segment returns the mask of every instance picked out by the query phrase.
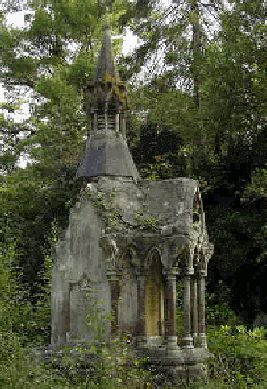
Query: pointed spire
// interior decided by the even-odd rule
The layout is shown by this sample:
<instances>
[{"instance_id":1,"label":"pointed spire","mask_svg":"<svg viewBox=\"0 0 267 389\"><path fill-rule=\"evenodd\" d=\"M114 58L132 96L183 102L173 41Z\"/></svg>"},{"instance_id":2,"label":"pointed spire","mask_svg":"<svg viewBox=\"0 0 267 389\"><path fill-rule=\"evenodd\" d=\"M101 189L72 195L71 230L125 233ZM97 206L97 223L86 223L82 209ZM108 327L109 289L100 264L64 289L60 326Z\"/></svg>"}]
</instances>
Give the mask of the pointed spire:
<instances>
[{"instance_id":1,"label":"pointed spire","mask_svg":"<svg viewBox=\"0 0 267 389\"><path fill-rule=\"evenodd\" d=\"M141 178L134 163L126 141L126 115L127 117L126 89L125 85L121 82L117 74L111 48L111 35L106 22L100 55L94 77L94 81L87 86L87 95L88 103L87 114L91 116L91 130L90 137L87 143L85 154L77 172L77 178L90 181L92 177L107 176L131 178L135 181Z\"/></svg>"},{"instance_id":2,"label":"pointed spire","mask_svg":"<svg viewBox=\"0 0 267 389\"><path fill-rule=\"evenodd\" d=\"M107 20L105 20L104 37L103 35L101 51L98 61L98 63L94 77L94 81L100 81L105 82L108 78L108 80L113 79L115 78L119 80L119 77L116 71L115 66L114 59L112 55L112 48L111 33L108 27Z\"/></svg>"}]
</instances>

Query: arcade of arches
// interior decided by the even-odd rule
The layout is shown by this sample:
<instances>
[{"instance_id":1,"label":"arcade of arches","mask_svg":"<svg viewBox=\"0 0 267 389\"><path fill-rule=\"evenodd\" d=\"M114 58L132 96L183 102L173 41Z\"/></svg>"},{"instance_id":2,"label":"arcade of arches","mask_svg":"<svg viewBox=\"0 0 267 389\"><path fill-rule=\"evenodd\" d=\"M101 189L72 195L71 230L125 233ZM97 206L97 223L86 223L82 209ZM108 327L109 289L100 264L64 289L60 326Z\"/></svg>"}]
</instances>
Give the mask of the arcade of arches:
<instances>
[{"instance_id":1,"label":"arcade of arches","mask_svg":"<svg viewBox=\"0 0 267 389\"><path fill-rule=\"evenodd\" d=\"M151 251L143 269L138 271L130 263L132 256L127 256L127 264L119 273L123 276L119 277L117 275L110 280L112 301L111 302L113 317L112 329L114 335L118 329L120 333L131 333L140 347L158 347L163 346L169 349L184 348L206 348L205 301L205 288L206 266L202 252L198 253L195 248L193 263L193 268L186 267L181 263L175 267L164 269L159 251L155 249ZM127 312L134 312L136 309L135 328L123 325L118 318L127 316ZM177 304L177 284L182 288L182 307ZM120 295L124 296L124 305L119 304ZM182 309L182 315L177 315L177 309ZM134 296L135 290L137 297L135 307L133 306L135 300ZM182 328L182 333L178 333L178 328ZM177 321L177 316L181 318L181 322Z\"/></svg>"}]
</instances>

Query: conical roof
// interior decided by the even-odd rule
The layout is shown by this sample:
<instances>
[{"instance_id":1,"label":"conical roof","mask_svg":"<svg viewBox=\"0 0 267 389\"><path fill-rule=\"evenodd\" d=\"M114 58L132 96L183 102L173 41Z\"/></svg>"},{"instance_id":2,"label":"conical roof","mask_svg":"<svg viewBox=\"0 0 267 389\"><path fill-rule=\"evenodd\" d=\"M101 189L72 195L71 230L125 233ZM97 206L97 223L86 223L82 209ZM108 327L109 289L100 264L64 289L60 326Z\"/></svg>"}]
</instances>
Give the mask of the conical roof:
<instances>
[{"instance_id":1,"label":"conical roof","mask_svg":"<svg viewBox=\"0 0 267 389\"><path fill-rule=\"evenodd\" d=\"M110 134L92 135L91 136L88 143L89 143L82 161L78 169L77 176L78 178L82 178L86 180L92 177L105 176L114 176L131 178L136 181L140 178L139 174L133 160L126 142L123 138L109 133Z\"/></svg>"}]
</instances>

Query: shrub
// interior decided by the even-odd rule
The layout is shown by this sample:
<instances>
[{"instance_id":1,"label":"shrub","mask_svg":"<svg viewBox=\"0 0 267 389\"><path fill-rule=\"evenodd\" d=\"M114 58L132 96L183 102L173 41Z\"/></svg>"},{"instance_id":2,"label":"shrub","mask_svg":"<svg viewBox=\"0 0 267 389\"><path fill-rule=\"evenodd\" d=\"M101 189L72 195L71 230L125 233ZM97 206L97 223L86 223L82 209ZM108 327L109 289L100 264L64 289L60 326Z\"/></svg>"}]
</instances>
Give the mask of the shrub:
<instances>
[{"instance_id":1,"label":"shrub","mask_svg":"<svg viewBox=\"0 0 267 389\"><path fill-rule=\"evenodd\" d=\"M252 386L255 385L264 387L267 382L267 342L266 338L267 332L264 328L261 329L249 330L243 325L231 326L227 325L223 325L218 328L214 327L210 327L208 331L208 348L215 356L209 363L209 376L211 380L218 380L222 383L232 387Z\"/></svg>"}]
</instances>

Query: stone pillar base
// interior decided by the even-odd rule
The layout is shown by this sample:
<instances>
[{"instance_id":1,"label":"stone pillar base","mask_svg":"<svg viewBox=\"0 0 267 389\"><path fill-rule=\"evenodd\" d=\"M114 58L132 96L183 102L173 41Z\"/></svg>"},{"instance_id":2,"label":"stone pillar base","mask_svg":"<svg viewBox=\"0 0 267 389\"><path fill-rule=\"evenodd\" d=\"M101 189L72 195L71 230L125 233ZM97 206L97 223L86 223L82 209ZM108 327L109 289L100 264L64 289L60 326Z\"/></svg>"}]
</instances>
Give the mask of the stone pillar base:
<instances>
[{"instance_id":1,"label":"stone pillar base","mask_svg":"<svg viewBox=\"0 0 267 389\"><path fill-rule=\"evenodd\" d=\"M187 385L187 372L184 366L180 365L179 365L175 367L171 366L167 368L166 368L164 373L166 381L163 383L168 385L165 387L167 387Z\"/></svg>"},{"instance_id":2,"label":"stone pillar base","mask_svg":"<svg viewBox=\"0 0 267 389\"><path fill-rule=\"evenodd\" d=\"M207 369L204 363L200 363L195 364L177 365L176 367L172 366L165 370L165 375L170 384L176 387L177 386L188 385L193 384L197 382L207 382Z\"/></svg>"},{"instance_id":3,"label":"stone pillar base","mask_svg":"<svg viewBox=\"0 0 267 389\"><path fill-rule=\"evenodd\" d=\"M165 345L168 350L175 350L179 349L178 344L177 336L167 336L165 341Z\"/></svg>"},{"instance_id":4,"label":"stone pillar base","mask_svg":"<svg viewBox=\"0 0 267 389\"><path fill-rule=\"evenodd\" d=\"M207 371L206 367L204 363L187 363L175 362L170 359L164 359L161 363L157 363L149 362L147 366L149 370L155 372L155 378L158 373L161 381L157 383L160 387L164 388L185 386L196 383L207 382Z\"/></svg>"},{"instance_id":5,"label":"stone pillar base","mask_svg":"<svg viewBox=\"0 0 267 389\"><path fill-rule=\"evenodd\" d=\"M137 349L142 349L147 348L147 337L143 336L136 336L135 340L135 344Z\"/></svg>"},{"instance_id":6,"label":"stone pillar base","mask_svg":"<svg viewBox=\"0 0 267 389\"><path fill-rule=\"evenodd\" d=\"M194 348L193 339L191 336L186 336L182 338L182 348L185 349L190 349Z\"/></svg>"},{"instance_id":7,"label":"stone pillar base","mask_svg":"<svg viewBox=\"0 0 267 389\"><path fill-rule=\"evenodd\" d=\"M200 382L206 382L207 380L207 368L205 364L203 363L197 363L199 364L195 364L189 365L187 367L187 383L191 384L197 381Z\"/></svg>"}]
</instances>

